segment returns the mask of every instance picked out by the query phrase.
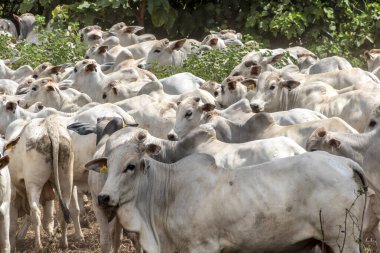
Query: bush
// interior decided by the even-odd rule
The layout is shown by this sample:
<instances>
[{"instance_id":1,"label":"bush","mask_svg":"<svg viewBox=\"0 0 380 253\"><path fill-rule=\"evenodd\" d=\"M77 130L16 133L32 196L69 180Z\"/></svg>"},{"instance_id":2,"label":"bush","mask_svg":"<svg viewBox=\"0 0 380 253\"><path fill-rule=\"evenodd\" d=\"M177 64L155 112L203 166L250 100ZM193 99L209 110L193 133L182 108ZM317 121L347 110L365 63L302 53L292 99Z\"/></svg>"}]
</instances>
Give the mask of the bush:
<instances>
[{"instance_id":1,"label":"bush","mask_svg":"<svg viewBox=\"0 0 380 253\"><path fill-rule=\"evenodd\" d=\"M29 43L26 41L18 42L13 38L4 36L0 36L0 59L6 59L19 58L11 66L13 69L26 64L32 66L33 68L44 62L49 62L55 65L58 65L66 63L74 63L79 60L83 59L87 46L80 41L79 32L79 23L70 23L65 27L56 27L51 31L41 28L45 26L44 17L38 16L36 18L36 29L38 32L38 39L39 43L37 45Z\"/></svg>"},{"instance_id":2,"label":"bush","mask_svg":"<svg viewBox=\"0 0 380 253\"><path fill-rule=\"evenodd\" d=\"M235 66L239 64L244 56L251 51L259 49L260 44L254 41L252 41L250 36L245 36L245 47L235 46L230 46L225 49L218 49L200 52L200 53L189 56L182 67L178 66L164 66L156 64L153 64L151 71L160 79L181 72L189 72L205 80L212 80L218 82L222 82L223 79L227 77Z\"/></svg>"}]
</instances>

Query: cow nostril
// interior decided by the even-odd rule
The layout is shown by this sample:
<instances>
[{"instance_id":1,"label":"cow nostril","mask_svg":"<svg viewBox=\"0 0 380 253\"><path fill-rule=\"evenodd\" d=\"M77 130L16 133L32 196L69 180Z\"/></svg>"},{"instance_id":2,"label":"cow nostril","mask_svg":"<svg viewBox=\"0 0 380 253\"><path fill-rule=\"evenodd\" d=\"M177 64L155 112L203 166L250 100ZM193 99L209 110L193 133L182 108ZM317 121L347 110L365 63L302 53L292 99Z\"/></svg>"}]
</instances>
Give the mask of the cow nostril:
<instances>
[{"instance_id":1,"label":"cow nostril","mask_svg":"<svg viewBox=\"0 0 380 253\"><path fill-rule=\"evenodd\" d=\"M110 196L108 195L98 195L98 203L99 205L104 207L108 206L110 200Z\"/></svg>"},{"instance_id":2,"label":"cow nostril","mask_svg":"<svg viewBox=\"0 0 380 253\"><path fill-rule=\"evenodd\" d=\"M19 101L18 99L17 104L20 105L20 100Z\"/></svg>"},{"instance_id":3,"label":"cow nostril","mask_svg":"<svg viewBox=\"0 0 380 253\"><path fill-rule=\"evenodd\" d=\"M172 134L168 134L168 136L167 136L169 140L174 140L174 135Z\"/></svg>"},{"instance_id":4,"label":"cow nostril","mask_svg":"<svg viewBox=\"0 0 380 253\"><path fill-rule=\"evenodd\" d=\"M33 75L32 77L35 79L39 78L38 77L38 75Z\"/></svg>"}]
</instances>

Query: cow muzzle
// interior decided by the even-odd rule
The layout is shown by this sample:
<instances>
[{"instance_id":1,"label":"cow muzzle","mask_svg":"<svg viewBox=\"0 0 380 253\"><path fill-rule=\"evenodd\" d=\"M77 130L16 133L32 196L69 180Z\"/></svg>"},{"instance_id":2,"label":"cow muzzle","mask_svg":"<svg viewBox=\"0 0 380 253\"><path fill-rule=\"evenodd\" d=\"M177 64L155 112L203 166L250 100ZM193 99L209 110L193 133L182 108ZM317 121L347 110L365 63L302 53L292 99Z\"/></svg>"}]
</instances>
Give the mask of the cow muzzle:
<instances>
[{"instance_id":1,"label":"cow muzzle","mask_svg":"<svg viewBox=\"0 0 380 253\"><path fill-rule=\"evenodd\" d=\"M97 72L97 68L96 64L92 63L90 65L89 63L86 67L86 71L91 72L95 71L96 72Z\"/></svg>"},{"instance_id":2,"label":"cow muzzle","mask_svg":"<svg viewBox=\"0 0 380 253\"><path fill-rule=\"evenodd\" d=\"M110 206L109 203L110 205L110 196L105 194L103 195L98 195L98 205L104 208L106 208Z\"/></svg>"},{"instance_id":3,"label":"cow muzzle","mask_svg":"<svg viewBox=\"0 0 380 253\"><path fill-rule=\"evenodd\" d=\"M168 134L167 136L168 140L172 141L176 141L178 140L178 136L172 129Z\"/></svg>"},{"instance_id":4,"label":"cow muzzle","mask_svg":"<svg viewBox=\"0 0 380 253\"><path fill-rule=\"evenodd\" d=\"M262 112L264 108L258 104L257 103L254 103L250 104L252 112L257 113Z\"/></svg>"}]
</instances>

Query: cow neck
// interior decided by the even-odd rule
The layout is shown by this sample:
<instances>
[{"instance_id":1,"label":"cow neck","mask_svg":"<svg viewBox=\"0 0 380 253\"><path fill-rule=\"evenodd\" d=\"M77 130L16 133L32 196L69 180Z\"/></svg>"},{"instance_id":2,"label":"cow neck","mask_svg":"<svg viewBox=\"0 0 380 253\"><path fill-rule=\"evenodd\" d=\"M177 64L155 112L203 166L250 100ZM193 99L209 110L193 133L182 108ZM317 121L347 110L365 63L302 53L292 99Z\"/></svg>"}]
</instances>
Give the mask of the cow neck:
<instances>
[{"instance_id":1,"label":"cow neck","mask_svg":"<svg viewBox=\"0 0 380 253\"><path fill-rule=\"evenodd\" d=\"M170 192L173 166L172 164L162 164L150 158L144 158L146 173L140 179L138 187L138 193L135 202L140 215L143 217L143 223L150 239L148 244L151 244L153 239L155 244L154 247L158 250L155 252L161 252L160 240L165 240L162 236L163 234L167 235L168 233L157 232L157 228L166 228L166 222L168 219L168 208L170 203L170 199L174 193ZM159 236L160 233L161 239Z\"/></svg>"},{"instance_id":2,"label":"cow neck","mask_svg":"<svg viewBox=\"0 0 380 253\"><path fill-rule=\"evenodd\" d=\"M293 90L289 91L288 89L284 88L281 89L280 98L280 106L279 111L285 111L296 108L300 91L297 87Z\"/></svg>"},{"instance_id":3,"label":"cow neck","mask_svg":"<svg viewBox=\"0 0 380 253\"><path fill-rule=\"evenodd\" d=\"M215 139L207 131L197 128L198 129L192 131L182 139L178 141L176 146L177 152L177 156L178 160L184 157L193 153L201 145L209 142Z\"/></svg>"},{"instance_id":4,"label":"cow neck","mask_svg":"<svg viewBox=\"0 0 380 253\"><path fill-rule=\"evenodd\" d=\"M215 129L217 139L224 142L231 143L235 136L239 136L240 139L240 129L241 129L240 125L234 123L220 116L213 116L211 120L208 121L211 126Z\"/></svg>"},{"instance_id":5,"label":"cow neck","mask_svg":"<svg viewBox=\"0 0 380 253\"><path fill-rule=\"evenodd\" d=\"M335 132L332 136L342 143L340 148L341 155L349 158L357 162L362 165L363 163L364 154L373 143L373 142L378 140L380 136L380 127L370 132L357 134L351 133L339 133Z\"/></svg>"},{"instance_id":6,"label":"cow neck","mask_svg":"<svg viewBox=\"0 0 380 253\"><path fill-rule=\"evenodd\" d=\"M3 79L9 79L13 80L13 78L12 78L16 71L17 70L13 70L9 68L9 67L4 64L5 73L5 77L4 75Z\"/></svg>"},{"instance_id":7,"label":"cow neck","mask_svg":"<svg viewBox=\"0 0 380 253\"><path fill-rule=\"evenodd\" d=\"M177 141L171 141L162 139L149 135L148 139L145 143L160 145L161 149L158 155L151 157L160 162L168 163L172 163L175 162L181 158L182 157L178 155L182 153L177 149Z\"/></svg>"},{"instance_id":8,"label":"cow neck","mask_svg":"<svg viewBox=\"0 0 380 253\"><path fill-rule=\"evenodd\" d=\"M268 121L263 122L259 114L255 115L254 115L243 124L241 125L241 129L240 131L243 135L241 139L243 141L251 140L255 140L267 137L271 137L275 136L274 133L275 132L281 131L282 127L276 124L275 124L274 120L270 118ZM269 131L269 135L265 136L265 135Z\"/></svg>"}]
</instances>

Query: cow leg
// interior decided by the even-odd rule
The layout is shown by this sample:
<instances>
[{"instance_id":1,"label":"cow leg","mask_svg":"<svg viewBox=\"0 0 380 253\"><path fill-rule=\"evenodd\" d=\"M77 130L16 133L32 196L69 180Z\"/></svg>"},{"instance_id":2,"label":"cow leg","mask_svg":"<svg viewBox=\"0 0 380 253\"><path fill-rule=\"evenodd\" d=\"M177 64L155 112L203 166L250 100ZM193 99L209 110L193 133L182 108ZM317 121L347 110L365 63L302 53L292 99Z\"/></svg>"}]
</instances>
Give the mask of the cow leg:
<instances>
[{"instance_id":1,"label":"cow leg","mask_svg":"<svg viewBox=\"0 0 380 253\"><path fill-rule=\"evenodd\" d=\"M29 228L31 224L31 220L29 215L25 215L23 219L23 222L21 227L18 233L17 234L17 240L24 240L28 231Z\"/></svg>"},{"instance_id":2,"label":"cow leg","mask_svg":"<svg viewBox=\"0 0 380 253\"><path fill-rule=\"evenodd\" d=\"M64 218L64 216L62 211L61 209L60 222L61 230L60 247L63 248L63 249L68 247L67 232L67 224ZM68 189L70 187L63 187L61 188L62 196L62 200L66 205L68 207L70 206L70 202L71 198L72 188Z\"/></svg>"},{"instance_id":3,"label":"cow leg","mask_svg":"<svg viewBox=\"0 0 380 253\"><path fill-rule=\"evenodd\" d=\"M10 248L9 233L10 221L9 206L9 202L3 202L0 206L0 252L9 253L10 253Z\"/></svg>"},{"instance_id":4,"label":"cow leg","mask_svg":"<svg viewBox=\"0 0 380 253\"><path fill-rule=\"evenodd\" d=\"M96 218L97 221L99 225L100 237L100 242L101 252L103 253L107 253L111 251L111 239L110 232L109 232L111 224L108 223L108 219L107 218L103 212L99 207L96 202L97 197L92 196L93 201L92 202L93 208Z\"/></svg>"},{"instance_id":5,"label":"cow leg","mask_svg":"<svg viewBox=\"0 0 380 253\"><path fill-rule=\"evenodd\" d=\"M18 209L15 205L17 200L18 199L11 201L10 210L10 228L9 232L10 238L11 252L16 252L16 241L17 223L18 213Z\"/></svg>"},{"instance_id":6,"label":"cow leg","mask_svg":"<svg viewBox=\"0 0 380 253\"><path fill-rule=\"evenodd\" d=\"M83 241L85 239L81 230L80 219L80 210L78 202L78 195L77 186L75 186L73 187L72 198L70 204L70 211L73 222L75 229L75 234L74 236L75 240L79 241Z\"/></svg>"},{"instance_id":7,"label":"cow leg","mask_svg":"<svg viewBox=\"0 0 380 253\"><path fill-rule=\"evenodd\" d=\"M113 251L114 253L118 253L119 251L121 241L122 237L122 229L121 224L120 224L118 219L115 217L112 222L113 223L112 230L112 245ZM136 252L138 252L137 250Z\"/></svg>"},{"instance_id":8,"label":"cow leg","mask_svg":"<svg viewBox=\"0 0 380 253\"><path fill-rule=\"evenodd\" d=\"M30 186L26 185L27 192L29 204L30 206L30 215L32 223L34 228L35 236L35 250L38 251L42 249L42 245L40 236L41 222L41 212L38 206L39 201L42 188L38 186L34 185Z\"/></svg>"},{"instance_id":9,"label":"cow leg","mask_svg":"<svg viewBox=\"0 0 380 253\"><path fill-rule=\"evenodd\" d=\"M49 237L52 237L54 233L54 201L52 200L48 200L50 201L46 201L43 206L43 217L42 224L44 229L47 233Z\"/></svg>"},{"instance_id":10,"label":"cow leg","mask_svg":"<svg viewBox=\"0 0 380 253\"><path fill-rule=\"evenodd\" d=\"M131 240L136 252L137 253L143 253L143 249L141 247L139 240L139 234L137 233L132 232L128 232L127 237Z\"/></svg>"}]
</instances>

